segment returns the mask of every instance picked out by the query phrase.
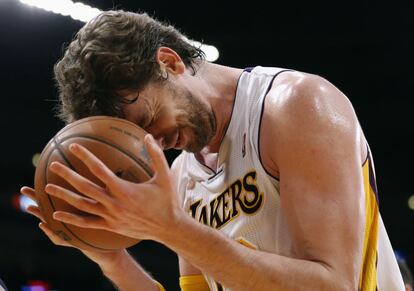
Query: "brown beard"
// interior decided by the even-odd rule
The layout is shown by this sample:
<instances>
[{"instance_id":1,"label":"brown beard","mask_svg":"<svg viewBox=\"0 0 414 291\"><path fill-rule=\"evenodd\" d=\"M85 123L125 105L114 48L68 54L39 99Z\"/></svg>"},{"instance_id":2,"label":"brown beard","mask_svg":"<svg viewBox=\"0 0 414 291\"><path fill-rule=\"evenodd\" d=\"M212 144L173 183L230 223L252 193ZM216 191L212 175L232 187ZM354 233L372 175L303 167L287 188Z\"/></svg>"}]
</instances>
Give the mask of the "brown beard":
<instances>
[{"instance_id":1,"label":"brown beard","mask_svg":"<svg viewBox=\"0 0 414 291\"><path fill-rule=\"evenodd\" d=\"M192 134L189 138L189 142L184 149L186 151L195 153L200 151L210 142L216 131L216 122L214 114L210 107L199 99L192 95L189 91L184 92L175 92L174 99L179 110L177 120L178 126L184 128L186 127L191 129Z\"/></svg>"}]
</instances>

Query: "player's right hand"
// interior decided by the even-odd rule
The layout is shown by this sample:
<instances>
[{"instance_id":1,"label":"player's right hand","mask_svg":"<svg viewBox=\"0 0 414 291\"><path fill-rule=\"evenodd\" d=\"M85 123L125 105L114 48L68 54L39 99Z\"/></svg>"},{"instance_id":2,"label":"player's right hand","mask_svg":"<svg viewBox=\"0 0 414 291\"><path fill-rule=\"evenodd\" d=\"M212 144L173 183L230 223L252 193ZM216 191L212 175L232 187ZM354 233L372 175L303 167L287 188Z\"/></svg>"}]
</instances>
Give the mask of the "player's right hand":
<instances>
[{"instance_id":1,"label":"player's right hand","mask_svg":"<svg viewBox=\"0 0 414 291\"><path fill-rule=\"evenodd\" d=\"M78 248L72 245L64 240L51 229L45 220L43 215L38 206L34 205L29 205L26 211L40 220L39 227L54 244L61 246L69 247L73 247L79 249L83 253L90 259L102 267L108 267L107 265L111 264L115 261L117 256L121 256L127 253L126 250L122 250L110 252L88 251ZM21 194L31 199L31 200L36 201L35 190L32 188L25 186L21 188Z\"/></svg>"}]
</instances>

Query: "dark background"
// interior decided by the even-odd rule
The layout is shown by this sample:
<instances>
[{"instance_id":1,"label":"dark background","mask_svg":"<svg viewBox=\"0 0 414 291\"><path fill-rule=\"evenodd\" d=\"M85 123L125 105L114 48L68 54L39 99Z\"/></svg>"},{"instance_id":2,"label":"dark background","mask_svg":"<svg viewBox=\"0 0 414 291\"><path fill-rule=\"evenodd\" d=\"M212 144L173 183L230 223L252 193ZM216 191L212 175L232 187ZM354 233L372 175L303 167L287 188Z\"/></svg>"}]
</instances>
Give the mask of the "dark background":
<instances>
[{"instance_id":1,"label":"dark background","mask_svg":"<svg viewBox=\"0 0 414 291\"><path fill-rule=\"evenodd\" d=\"M414 266L414 212L407 207L408 197L414 193L412 170L413 126L412 74L414 43L414 1L402 1L251 1L243 5L240 1L210 1L198 2L176 1L83 1L104 11L113 7L134 11L141 10L176 25L190 38L214 45L221 51L217 63L238 67L247 67L257 65L286 67L318 74L331 81L348 96L353 103L374 155L379 188L380 210L393 246L404 253L410 265ZM52 78L52 66L62 54L62 47L84 23L28 6L14 0L0 0L0 92L1 96L0 119L1 132L0 153L1 168L0 189L0 275L12 291L33 279L49 281L55 290L113 290L96 266L75 250L52 245L39 229L34 218L11 207L12 196L18 192L21 185L33 185L34 168L30 160L63 125L52 113L57 95ZM166 248L151 242L144 242L130 249L142 264L170 290L176 290L178 276L175 256ZM168 154L170 162L177 153L173 152Z\"/></svg>"}]
</instances>

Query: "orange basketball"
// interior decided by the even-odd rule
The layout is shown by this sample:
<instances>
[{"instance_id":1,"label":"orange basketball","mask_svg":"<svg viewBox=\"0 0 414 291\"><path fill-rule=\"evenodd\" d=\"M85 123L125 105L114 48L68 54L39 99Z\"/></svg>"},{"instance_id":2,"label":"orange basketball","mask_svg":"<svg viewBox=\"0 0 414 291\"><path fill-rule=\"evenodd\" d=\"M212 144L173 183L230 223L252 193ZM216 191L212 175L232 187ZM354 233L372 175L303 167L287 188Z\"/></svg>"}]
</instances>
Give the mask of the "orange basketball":
<instances>
[{"instance_id":1,"label":"orange basketball","mask_svg":"<svg viewBox=\"0 0 414 291\"><path fill-rule=\"evenodd\" d=\"M82 119L68 125L61 130L51 139L42 152L35 174L35 189L37 202L47 222L55 233L68 242L77 247L87 250L109 251L129 247L139 242L139 240L102 230L83 228L60 222L53 219L52 214L57 210L67 211L81 215L88 215L60 199L47 194L44 190L48 183L59 185L79 194L79 192L67 182L49 170L49 166L54 160L66 165L86 178L99 185L105 187L102 182L91 173L82 161L75 157L69 150L69 144L76 143L83 145L101 160L106 166L123 179L135 182L143 182L149 180L153 174L150 164L150 160L144 145L144 137L146 133L143 129L132 123L122 119L104 116L96 116Z\"/></svg>"}]
</instances>

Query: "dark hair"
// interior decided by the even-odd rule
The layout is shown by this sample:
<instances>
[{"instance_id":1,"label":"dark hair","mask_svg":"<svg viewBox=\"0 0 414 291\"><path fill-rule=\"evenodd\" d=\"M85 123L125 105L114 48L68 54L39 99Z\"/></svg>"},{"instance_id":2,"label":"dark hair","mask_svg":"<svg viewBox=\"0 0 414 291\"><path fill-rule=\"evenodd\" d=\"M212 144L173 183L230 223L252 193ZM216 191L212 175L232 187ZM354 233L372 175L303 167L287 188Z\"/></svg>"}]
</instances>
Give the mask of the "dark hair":
<instances>
[{"instance_id":1,"label":"dark hair","mask_svg":"<svg viewBox=\"0 0 414 291\"><path fill-rule=\"evenodd\" d=\"M135 13L119 10L103 12L81 28L67 48L62 59L55 64L54 71L59 94L58 116L68 123L81 118L96 115L108 115L122 117L122 105L131 102L118 94L119 90L126 89L141 89L151 81L161 80L159 66L154 59L158 47L167 46L177 52L186 66L191 68L195 74L198 60L204 59L204 54L201 49L190 44L180 32L172 26L160 22L152 18L145 13Z\"/></svg>"}]
</instances>

